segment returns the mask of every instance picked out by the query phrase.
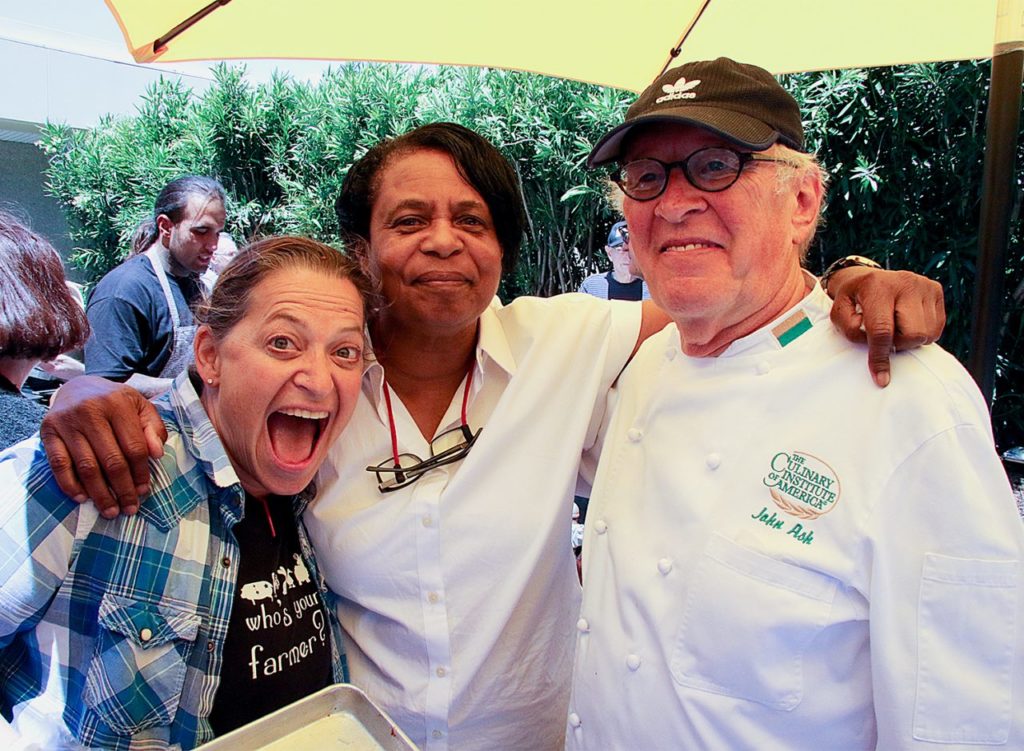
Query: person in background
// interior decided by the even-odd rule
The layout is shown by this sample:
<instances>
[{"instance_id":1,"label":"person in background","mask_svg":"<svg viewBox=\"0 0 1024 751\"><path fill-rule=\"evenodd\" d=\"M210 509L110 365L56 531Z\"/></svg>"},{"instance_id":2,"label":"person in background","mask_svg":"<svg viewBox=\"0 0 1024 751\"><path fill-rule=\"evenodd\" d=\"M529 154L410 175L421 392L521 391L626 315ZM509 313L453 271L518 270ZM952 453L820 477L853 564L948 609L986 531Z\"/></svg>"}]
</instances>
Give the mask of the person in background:
<instances>
[{"instance_id":1,"label":"person in background","mask_svg":"<svg viewBox=\"0 0 1024 751\"><path fill-rule=\"evenodd\" d=\"M98 284L90 297L87 312L93 331L85 346L85 373L131 384L146 396L155 396L168 388L173 378L187 368L192 355L191 341L195 331L192 309L205 292L200 277L210 263L226 219L224 192L220 184L211 178L191 175L174 179L162 189L155 201L152 222L144 221L133 237L133 247L138 253L109 272Z\"/></svg>"},{"instance_id":2,"label":"person in background","mask_svg":"<svg viewBox=\"0 0 1024 751\"><path fill-rule=\"evenodd\" d=\"M643 345L613 390L585 536L584 591L566 736L570 749L759 749L873 751L1024 747L1024 532L994 445L987 407L973 380L954 358L935 345L893 354L890 387L878 390L856 373L865 348L846 339L828 322L834 304L800 263L816 231L824 194L825 174L805 146L799 105L766 70L721 58L671 68L638 97L621 124L602 137L588 159L590 167L614 164L636 256L656 302L674 321Z\"/></svg>"},{"instance_id":3,"label":"person in background","mask_svg":"<svg viewBox=\"0 0 1024 751\"><path fill-rule=\"evenodd\" d=\"M217 278L221 272L239 251L239 248L229 233L222 231L219 235L217 247L212 256L208 266L201 276L201 280L207 289L212 289Z\"/></svg>"},{"instance_id":4,"label":"person in background","mask_svg":"<svg viewBox=\"0 0 1024 751\"><path fill-rule=\"evenodd\" d=\"M432 123L372 147L348 172L335 208L347 243L380 287L385 304L368 321L374 356L363 374L362 393L351 423L331 451L317 482L319 495L304 516L324 577L337 599L352 682L370 694L420 747L431 749L561 749L572 661L571 638L579 616L580 586L569 538L570 508L582 451L593 443L609 389L640 341L669 322L650 302L634 304L575 294L547 298L521 297L504 306L495 298L502 272L513 272L527 218L514 168L488 140L456 123ZM68 405L85 394L100 393L96 399L50 415L46 426L54 465L93 469L83 485L66 470L69 494L94 497L105 513L118 513L110 488L137 509L136 489L150 482L145 461L82 461L82 456L146 455L146 407L129 388L78 378L60 392ZM919 278L903 273L846 268L831 289L837 296L863 300L867 330L890 329L895 316L913 345L940 333L941 288L932 282L901 284ZM862 362L853 370L867 382Z\"/></svg>"},{"instance_id":5,"label":"person in background","mask_svg":"<svg viewBox=\"0 0 1024 751\"><path fill-rule=\"evenodd\" d=\"M180 374L156 405L167 434L162 459L153 462L153 492L142 514L110 520L99 517L94 506L77 504L60 491L36 439L0 455L0 738L15 737L18 749L190 749L343 678L336 625L322 598L321 580L299 518L312 495L311 480L357 404L364 361L364 296L370 286L356 263L332 248L304 238L277 237L248 246L223 273L208 304L199 309L193 370Z\"/></svg>"},{"instance_id":6,"label":"person in background","mask_svg":"<svg viewBox=\"0 0 1024 751\"><path fill-rule=\"evenodd\" d=\"M72 296L67 286L60 256L53 246L9 213L0 211L0 450L29 437L37 431L45 411L43 406L24 397L21 389L32 368L42 361L49 361L82 345L89 333L89 325L83 309Z\"/></svg>"},{"instance_id":7,"label":"person in background","mask_svg":"<svg viewBox=\"0 0 1024 751\"><path fill-rule=\"evenodd\" d=\"M635 301L649 299L650 295L646 284L640 276L630 249L629 233L626 221L618 221L611 227L604 250L613 266L610 271L589 276L581 284L579 292L588 294L604 299L630 300Z\"/></svg>"}]
</instances>

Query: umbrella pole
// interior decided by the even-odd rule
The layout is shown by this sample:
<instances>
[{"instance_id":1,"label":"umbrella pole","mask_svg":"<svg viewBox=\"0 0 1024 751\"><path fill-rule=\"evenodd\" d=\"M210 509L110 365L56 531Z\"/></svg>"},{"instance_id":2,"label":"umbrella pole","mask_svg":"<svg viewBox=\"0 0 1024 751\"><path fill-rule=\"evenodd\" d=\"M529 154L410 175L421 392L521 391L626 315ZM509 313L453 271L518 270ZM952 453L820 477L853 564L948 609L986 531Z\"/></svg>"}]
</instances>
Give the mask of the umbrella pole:
<instances>
[{"instance_id":1,"label":"umbrella pole","mask_svg":"<svg viewBox=\"0 0 1024 751\"><path fill-rule=\"evenodd\" d=\"M1016 197L1015 182L1015 156L1020 117L1022 76L1024 72L1024 51L1016 50L992 56L978 245L978 252L972 320L971 341L968 368L990 407L994 395L995 369L1001 330L1001 310L1004 288L1004 274L1012 213Z\"/></svg>"}]
</instances>

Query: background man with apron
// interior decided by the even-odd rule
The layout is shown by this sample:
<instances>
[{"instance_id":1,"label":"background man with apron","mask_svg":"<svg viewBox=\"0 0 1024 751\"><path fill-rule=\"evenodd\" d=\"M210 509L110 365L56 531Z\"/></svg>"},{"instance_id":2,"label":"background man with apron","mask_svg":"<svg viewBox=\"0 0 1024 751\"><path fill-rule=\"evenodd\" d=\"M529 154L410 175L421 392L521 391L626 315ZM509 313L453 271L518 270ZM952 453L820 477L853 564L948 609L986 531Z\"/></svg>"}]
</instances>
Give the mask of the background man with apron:
<instances>
[{"instance_id":1,"label":"background man with apron","mask_svg":"<svg viewBox=\"0 0 1024 751\"><path fill-rule=\"evenodd\" d=\"M200 276L208 267L226 220L224 190L217 181L205 177L185 176L168 183L156 198L151 232L144 252L127 260L107 274L99 283L91 296L87 310L93 332L85 346L86 373L128 383L151 398L166 390L174 377L188 366L192 356L192 340L195 329L191 309L205 291Z\"/></svg>"}]
</instances>

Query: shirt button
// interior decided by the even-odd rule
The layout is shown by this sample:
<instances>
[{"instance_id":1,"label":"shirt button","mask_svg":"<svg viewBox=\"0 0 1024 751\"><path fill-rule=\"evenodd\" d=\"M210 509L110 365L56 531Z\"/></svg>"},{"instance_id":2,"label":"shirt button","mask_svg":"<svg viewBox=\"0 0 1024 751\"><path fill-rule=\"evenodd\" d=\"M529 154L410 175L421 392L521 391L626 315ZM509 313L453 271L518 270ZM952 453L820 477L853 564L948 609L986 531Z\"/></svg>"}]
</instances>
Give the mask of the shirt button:
<instances>
[{"instance_id":1,"label":"shirt button","mask_svg":"<svg viewBox=\"0 0 1024 751\"><path fill-rule=\"evenodd\" d=\"M213 641L212 640L207 642L206 648L208 652L210 652L214 651L215 645Z\"/></svg>"},{"instance_id":2,"label":"shirt button","mask_svg":"<svg viewBox=\"0 0 1024 751\"><path fill-rule=\"evenodd\" d=\"M573 712L568 716L568 721L571 727L575 728L579 728L582 724L579 715Z\"/></svg>"},{"instance_id":3,"label":"shirt button","mask_svg":"<svg viewBox=\"0 0 1024 751\"><path fill-rule=\"evenodd\" d=\"M629 654L626 659L626 664L630 671L636 671L640 667L641 661L639 656L634 654Z\"/></svg>"},{"instance_id":4,"label":"shirt button","mask_svg":"<svg viewBox=\"0 0 1024 751\"><path fill-rule=\"evenodd\" d=\"M721 464L721 458L720 454L712 452L706 456L706 466L712 470L716 470Z\"/></svg>"},{"instance_id":5,"label":"shirt button","mask_svg":"<svg viewBox=\"0 0 1024 751\"><path fill-rule=\"evenodd\" d=\"M671 558L666 557L659 560L657 564L657 568L662 575L667 575L671 571L673 566L673 562Z\"/></svg>"},{"instance_id":6,"label":"shirt button","mask_svg":"<svg viewBox=\"0 0 1024 751\"><path fill-rule=\"evenodd\" d=\"M440 599L439 595L435 592L430 592L428 595L428 601L432 604L437 604Z\"/></svg>"},{"instance_id":7,"label":"shirt button","mask_svg":"<svg viewBox=\"0 0 1024 751\"><path fill-rule=\"evenodd\" d=\"M422 519L422 525L428 528L432 527L433 523L432 517L428 516L424 516Z\"/></svg>"},{"instance_id":8,"label":"shirt button","mask_svg":"<svg viewBox=\"0 0 1024 751\"><path fill-rule=\"evenodd\" d=\"M227 556L223 557L221 562L223 567L227 568L231 566L231 562L230 557Z\"/></svg>"},{"instance_id":9,"label":"shirt button","mask_svg":"<svg viewBox=\"0 0 1024 751\"><path fill-rule=\"evenodd\" d=\"M435 672L438 678L444 678L447 674L447 670L443 667L438 667Z\"/></svg>"},{"instance_id":10,"label":"shirt button","mask_svg":"<svg viewBox=\"0 0 1024 751\"><path fill-rule=\"evenodd\" d=\"M577 622L576 626L579 632L585 633L589 631L589 625L588 621L584 618L580 618Z\"/></svg>"},{"instance_id":11,"label":"shirt button","mask_svg":"<svg viewBox=\"0 0 1024 751\"><path fill-rule=\"evenodd\" d=\"M602 535L606 533L607 529L607 523L603 520L597 520L594 525L594 528L598 535Z\"/></svg>"},{"instance_id":12,"label":"shirt button","mask_svg":"<svg viewBox=\"0 0 1024 751\"><path fill-rule=\"evenodd\" d=\"M436 730L432 731L432 737L435 739L440 739L443 737L443 733L439 730Z\"/></svg>"},{"instance_id":13,"label":"shirt button","mask_svg":"<svg viewBox=\"0 0 1024 751\"><path fill-rule=\"evenodd\" d=\"M640 441L643 437L643 433L641 430L634 428L628 430L627 435L628 441L635 443Z\"/></svg>"},{"instance_id":14,"label":"shirt button","mask_svg":"<svg viewBox=\"0 0 1024 751\"><path fill-rule=\"evenodd\" d=\"M139 637L142 642L147 642L152 639L153 634L150 628L142 628L139 633Z\"/></svg>"},{"instance_id":15,"label":"shirt button","mask_svg":"<svg viewBox=\"0 0 1024 751\"><path fill-rule=\"evenodd\" d=\"M771 364L767 361L760 361L755 365L755 370L758 375L764 375L771 371Z\"/></svg>"}]
</instances>

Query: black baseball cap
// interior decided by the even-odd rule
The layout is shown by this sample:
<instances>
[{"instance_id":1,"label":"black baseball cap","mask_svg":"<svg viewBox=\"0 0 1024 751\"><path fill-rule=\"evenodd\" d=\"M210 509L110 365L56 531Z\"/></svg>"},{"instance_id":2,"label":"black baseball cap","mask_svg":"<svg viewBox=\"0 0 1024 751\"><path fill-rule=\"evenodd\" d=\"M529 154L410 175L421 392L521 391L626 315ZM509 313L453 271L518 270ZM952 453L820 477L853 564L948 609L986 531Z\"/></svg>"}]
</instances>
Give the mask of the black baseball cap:
<instances>
[{"instance_id":1,"label":"black baseball cap","mask_svg":"<svg viewBox=\"0 0 1024 751\"><path fill-rule=\"evenodd\" d=\"M639 125L663 123L683 123L708 130L741 147L760 152L777 142L804 152L804 133L798 104L767 70L721 57L715 60L691 62L666 71L640 95L627 111L624 122L604 135L586 160L589 167L595 167L619 160L624 139L631 129Z\"/></svg>"}]
</instances>

